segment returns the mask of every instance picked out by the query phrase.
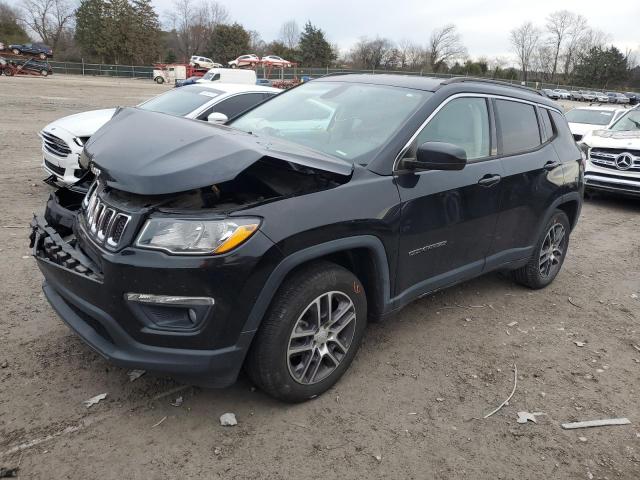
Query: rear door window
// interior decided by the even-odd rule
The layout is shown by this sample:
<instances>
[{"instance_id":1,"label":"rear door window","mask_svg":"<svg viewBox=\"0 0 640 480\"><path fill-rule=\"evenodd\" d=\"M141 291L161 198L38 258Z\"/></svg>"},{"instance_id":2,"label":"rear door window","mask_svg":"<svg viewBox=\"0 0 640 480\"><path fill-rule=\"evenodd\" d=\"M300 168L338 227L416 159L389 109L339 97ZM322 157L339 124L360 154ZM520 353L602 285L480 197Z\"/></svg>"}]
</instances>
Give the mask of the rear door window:
<instances>
[{"instance_id":1,"label":"rear door window","mask_svg":"<svg viewBox=\"0 0 640 480\"><path fill-rule=\"evenodd\" d=\"M540 131L534 106L528 104L515 101L505 100L495 100L495 104L496 118L498 126L498 135L499 151L504 155L510 155L528 151L538 147L541 143L541 138Z\"/></svg>"}]
</instances>

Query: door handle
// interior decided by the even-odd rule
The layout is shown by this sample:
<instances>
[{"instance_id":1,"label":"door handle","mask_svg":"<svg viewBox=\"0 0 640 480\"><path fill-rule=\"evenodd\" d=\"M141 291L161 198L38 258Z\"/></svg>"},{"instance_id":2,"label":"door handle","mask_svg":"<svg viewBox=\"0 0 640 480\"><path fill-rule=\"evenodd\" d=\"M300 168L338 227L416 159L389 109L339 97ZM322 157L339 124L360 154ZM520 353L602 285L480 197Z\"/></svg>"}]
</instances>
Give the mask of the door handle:
<instances>
[{"instance_id":1,"label":"door handle","mask_svg":"<svg viewBox=\"0 0 640 480\"><path fill-rule=\"evenodd\" d=\"M480 186L487 187L491 187L495 185L500 182L501 178L501 176L496 174L488 174L479 179L478 183Z\"/></svg>"},{"instance_id":2,"label":"door handle","mask_svg":"<svg viewBox=\"0 0 640 480\"><path fill-rule=\"evenodd\" d=\"M560 163L556 161L549 161L544 165L543 169L549 171L554 169L560 166Z\"/></svg>"}]
</instances>

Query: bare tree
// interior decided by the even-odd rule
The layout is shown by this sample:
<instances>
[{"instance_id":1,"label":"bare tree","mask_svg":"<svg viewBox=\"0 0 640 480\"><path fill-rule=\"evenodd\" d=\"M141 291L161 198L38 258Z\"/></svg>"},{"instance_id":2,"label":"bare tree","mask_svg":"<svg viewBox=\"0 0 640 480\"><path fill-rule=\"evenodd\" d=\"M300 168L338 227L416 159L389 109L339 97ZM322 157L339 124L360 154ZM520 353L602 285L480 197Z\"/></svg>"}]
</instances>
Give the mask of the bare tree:
<instances>
[{"instance_id":1,"label":"bare tree","mask_svg":"<svg viewBox=\"0 0 640 480\"><path fill-rule=\"evenodd\" d=\"M73 19L75 9L73 5L66 0L22 0L22 20L25 25L39 36L44 43L55 49L64 31L71 23Z\"/></svg>"},{"instance_id":2,"label":"bare tree","mask_svg":"<svg viewBox=\"0 0 640 480\"><path fill-rule=\"evenodd\" d=\"M586 32L589 30L586 18L576 13L573 17L572 22L567 33L567 39L563 55L564 59L564 71L565 81L567 81L575 65L578 55L579 50Z\"/></svg>"},{"instance_id":3,"label":"bare tree","mask_svg":"<svg viewBox=\"0 0 640 480\"><path fill-rule=\"evenodd\" d=\"M467 55L467 49L462 43L460 35L455 25L449 24L435 30L431 34L428 46L428 62L433 71L437 72L441 66L454 60L461 59Z\"/></svg>"},{"instance_id":4,"label":"bare tree","mask_svg":"<svg viewBox=\"0 0 640 480\"><path fill-rule=\"evenodd\" d=\"M575 14L566 10L562 10L551 13L547 18L546 29L550 36L550 42L553 46L553 51L554 57L551 78L555 79L559 57L562 46L570 32L575 20Z\"/></svg>"},{"instance_id":5,"label":"bare tree","mask_svg":"<svg viewBox=\"0 0 640 480\"><path fill-rule=\"evenodd\" d=\"M174 0L173 9L168 13L168 17L177 36L179 51L182 61L188 60L192 55L197 54L207 45L207 41L216 25L227 23L229 20L229 14L225 7L214 0L207 1L189 0Z\"/></svg>"},{"instance_id":6,"label":"bare tree","mask_svg":"<svg viewBox=\"0 0 640 480\"><path fill-rule=\"evenodd\" d=\"M300 37L300 31L298 26L295 20L289 20L282 24L279 35L279 40L289 49L295 49L298 45Z\"/></svg>"},{"instance_id":7,"label":"bare tree","mask_svg":"<svg viewBox=\"0 0 640 480\"><path fill-rule=\"evenodd\" d=\"M248 32L250 36L249 48L251 52L261 57L267 54L267 44L262 38L259 32L255 30L249 30Z\"/></svg>"},{"instance_id":8,"label":"bare tree","mask_svg":"<svg viewBox=\"0 0 640 480\"><path fill-rule=\"evenodd\" d=\"M360 68L372 69L376 69L383 66L386 68L390 67L394 62L391 58L392 50L394 50L393 44L389 39L377 37L376 39L369 39L366 37L361 37L351 50L349 56L353 65Z\"/></svg>"},{"instance_id":9,"label":"bare tree","mask_svg":"<svg viewBox=\"0 0 640 480\"><path fill-rule=\"evenodd\" d=\"M540 30L534 26L531 22L526 22L510 32L510 41L515 52L522 72L523 81L526 81L532 58L532 55L539 41L540 35Z\"/></svg>"}]
</instances>

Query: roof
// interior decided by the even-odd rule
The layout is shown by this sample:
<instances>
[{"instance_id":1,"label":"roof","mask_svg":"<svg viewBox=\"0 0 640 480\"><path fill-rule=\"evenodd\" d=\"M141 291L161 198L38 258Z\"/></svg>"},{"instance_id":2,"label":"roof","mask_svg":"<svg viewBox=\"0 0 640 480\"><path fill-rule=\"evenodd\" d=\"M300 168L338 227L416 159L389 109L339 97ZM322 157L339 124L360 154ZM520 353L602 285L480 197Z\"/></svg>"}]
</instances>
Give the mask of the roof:
<instances>
[{"instance_id":1,"label":"roof","mask_svg":"<svg viewBox=\"0 0 640 480\"><path fill-rule=\"evenodd\" d=\"M203 88L220 91L229 94L248 92L280 93L282 90L273 87L251 84L242 84L228 83L203 81L195 84L185 86L180 88L190 89L190 87Z\"/></svg>"},{"instance_id":2,"label":"roof","mask_svg":"<svg viewBox=\"0 0 640 480\"><path fill-rule=\"evenodd\" d=\"M444 88L450 89L452 94L457 93L480 93L509 96L545 105L557 109L559 108L557 104L533 89L518 85L513 85L505 82L488 79L468 77L441 78L413 75L391 74L333 74L314 79L313 82L324 81L334 81L394 86L435 92Z\"/></svg>"}]
</instances>

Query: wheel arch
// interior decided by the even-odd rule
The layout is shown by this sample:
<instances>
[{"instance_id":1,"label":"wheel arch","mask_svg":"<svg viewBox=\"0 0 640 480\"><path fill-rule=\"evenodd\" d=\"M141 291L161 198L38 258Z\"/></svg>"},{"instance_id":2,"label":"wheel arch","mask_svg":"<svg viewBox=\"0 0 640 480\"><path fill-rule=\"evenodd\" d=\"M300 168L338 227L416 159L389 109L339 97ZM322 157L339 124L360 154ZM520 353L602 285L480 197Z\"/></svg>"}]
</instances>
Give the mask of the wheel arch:
<instances>
[{"instance_id":1,"label":"wheel arch","mask_svg":"<svg viewBox=\"0 0 640 480\"><path fill-rule=\"evenodd\" d=\"M361 235L334 240L300 250L288 256L278 264L267 280L256 300L243 329L243 333L254 332L258 329L263 318L274 296L284 280L293 272L313 262L321 260L330 261L344 267L356 275L363 284L367 298L369 310L373 315L380 315L388 309L390 304L390 281L389 268L385 249L380 239L372 235Z\"/></svg>"}]
</instances>

